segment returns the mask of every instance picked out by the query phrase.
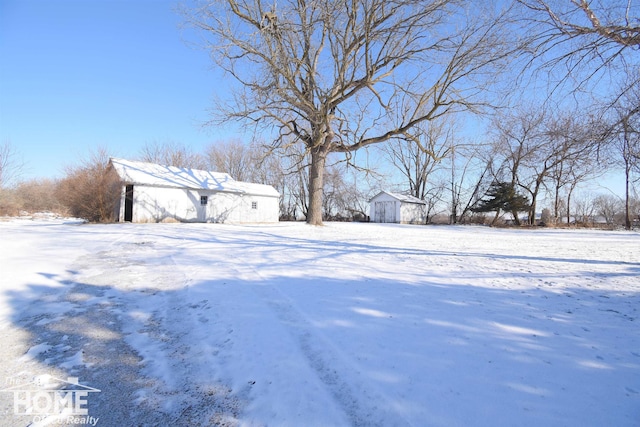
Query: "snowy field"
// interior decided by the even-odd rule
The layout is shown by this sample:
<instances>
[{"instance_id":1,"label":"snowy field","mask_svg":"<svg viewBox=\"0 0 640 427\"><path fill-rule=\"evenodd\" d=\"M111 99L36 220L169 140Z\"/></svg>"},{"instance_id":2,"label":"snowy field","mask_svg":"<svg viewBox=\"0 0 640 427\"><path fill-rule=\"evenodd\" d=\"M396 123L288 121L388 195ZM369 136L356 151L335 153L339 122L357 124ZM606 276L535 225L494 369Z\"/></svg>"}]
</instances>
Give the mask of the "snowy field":
<instances>
[{"instance_id":1,"label":"snowy field","mask_svg":"<svg viewBox=\"0 0 640 427\"><path fill-rule=\"evenodd\" d=\"M0 380L0 425L201 426L640 426L640 234L627 232L492 229L481 227L414 226L328 223L324 228L290 223L254 226L199 224L138 224L84 225L25 220L0 223ZM44 399L32 401L16 390L42 391L72 383L87 390L83 416L54 415Z\"/></svg>"}]
</instances>

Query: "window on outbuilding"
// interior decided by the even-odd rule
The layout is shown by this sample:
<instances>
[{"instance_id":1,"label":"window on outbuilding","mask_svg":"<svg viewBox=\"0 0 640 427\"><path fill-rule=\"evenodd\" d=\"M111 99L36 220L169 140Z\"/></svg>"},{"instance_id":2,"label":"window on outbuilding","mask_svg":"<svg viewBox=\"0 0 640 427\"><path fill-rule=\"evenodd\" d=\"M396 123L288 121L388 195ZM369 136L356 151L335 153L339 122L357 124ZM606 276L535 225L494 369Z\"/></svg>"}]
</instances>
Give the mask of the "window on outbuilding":
<instances>
[{"instance_id":1,"label":"window on outbuilding","mask_svg":"<svg viewBox=\"0 0 640 427\"><path fill-rule=\"evenodd\" d=\"M252 209L257 209L257 201L253 201L252 204Z\"/></svg>"},{"instance_id":2,"label":"window on outbuilding","mask_svg":"<svg viewBox=\"0 0 640 427\"><path fill-rule=\"evenodd\" d=\"M201 205L207 205L208 201L208 196L201 196L200 201Z\"/></svg>"}]
</instances>

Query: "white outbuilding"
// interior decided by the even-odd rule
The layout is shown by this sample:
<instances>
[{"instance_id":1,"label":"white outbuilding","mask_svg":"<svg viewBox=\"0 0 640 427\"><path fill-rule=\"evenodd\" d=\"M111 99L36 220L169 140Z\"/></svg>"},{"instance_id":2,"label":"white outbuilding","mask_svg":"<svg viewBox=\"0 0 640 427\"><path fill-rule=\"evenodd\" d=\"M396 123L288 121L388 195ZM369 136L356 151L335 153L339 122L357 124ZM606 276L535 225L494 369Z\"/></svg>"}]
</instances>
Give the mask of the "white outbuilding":
<instances>
[{"instance_id":1,"label":"white outbuilding","mask_svg":"<svg viewBox=\"0 0 640 427\"><path fill-rule=\"evenodd\" d=\"M279 194L274 187L267 185L236 181L228 173L221 173L112 158L110 162L122 183L122 189L117 218L121 222L160 222L170 220L184 222L251 223L279 222Z\"/></svg>"},{"instance_id":2,"label":"white outbuilding","mask_svg":"<svg viewBox=\"0 0 640 427\"><path fill-rule=\"evenodd\" d=\"M412 196L382 191L370 200L370 216L372 222L383 223L426 224L426 202Z\"/></svg>"}]
</instances>

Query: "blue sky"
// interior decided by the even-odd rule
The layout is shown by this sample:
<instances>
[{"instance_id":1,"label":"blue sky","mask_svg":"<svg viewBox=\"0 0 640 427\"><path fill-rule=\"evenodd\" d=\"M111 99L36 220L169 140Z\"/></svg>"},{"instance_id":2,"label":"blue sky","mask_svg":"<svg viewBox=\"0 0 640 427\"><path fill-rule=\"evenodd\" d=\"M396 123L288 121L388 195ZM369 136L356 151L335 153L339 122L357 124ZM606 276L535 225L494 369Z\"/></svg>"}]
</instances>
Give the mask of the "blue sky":
<instances>
[{"instance_id":1,"label":"blue sky","mask_svg":"<svg viewBox=\"0 0 640 427\"><path fill-rule=\"evenodd\" d=\"M180 27L183 19L175 10L178 0L0 0L0 144L9 141L27 164L23 178L55 178L63 175L65 167L76 163L98 147L104 147L114 156L135 157L146 143L170 141L186 144L198 151L210 143L229 136L224 129L203 128L215 93L222 88L222 80L213 69L207 52L188 44Z\"/></svg>"},{"instance_id":2,"label":"blue sky","mask_svg":"<svg viewBox=\"0 0 640 427\"><path fill-rule=\"evenodd\" d=\"M22 179L63 177L65 166L74 165L102 146L113 156L136 158L145 144L157 142L174 142L187 145L199 153L210 143L231 138L245 139L236 129L228 127L202 127L208 118L215 94L224 93L228 84L220 73L216 72L206 51L195 46L181 27L183 19L176 10L179 0L0 0L0 144L10 142L26 163ZM602 193L603 185L621 194L621 179L617 177L596 183L594 191Z\"/></svg>"}]
</instances>

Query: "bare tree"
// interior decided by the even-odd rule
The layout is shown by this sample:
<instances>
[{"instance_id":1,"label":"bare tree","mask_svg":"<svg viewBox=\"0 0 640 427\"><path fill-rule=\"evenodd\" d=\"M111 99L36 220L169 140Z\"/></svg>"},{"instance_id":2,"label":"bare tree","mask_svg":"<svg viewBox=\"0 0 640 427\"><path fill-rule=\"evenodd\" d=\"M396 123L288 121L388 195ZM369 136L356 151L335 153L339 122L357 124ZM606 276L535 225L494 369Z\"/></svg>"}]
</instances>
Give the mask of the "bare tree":
<instances>
[{"instance_id":1,"label":"bare tree","mask_svg":"<svg viewBox=\"0 0 640 427\"><path fill-rule=\"evenodd\" d=\"M408 184L410 194L418 199L425 200L431 189L429 185L430 178L441 165L442 160L446 158L453 148L452 126L443 120L435 120L418 126L412 131L411 138L400 138L390 141L383 149L387 157L398 171L402 174Z\"/></svg>"},{"instance_id":2,"label":"bare tree","mask_svg":"<svg viewBox=\"0 0 640 427\"><path fill-rule=\"evenodd\" d=\"M16 190L21 202L21 209L30 212L53 212L61 214L66 213L66 210L60 201L56 197L56 190L58 186L58 182L53 180L44 179L38 180L31 180L23 182L17 185Z\"/></svg>"},{"instance_id":3,"label":"bare tree","mask_svg":"<svg viewBox=\"0 0 640 427\"><path fill-rule=\"evenodd\" d=\"M465 221L471 210L482 198L492 181L491 160L492 153L485 152L487 146L480 144L460 144L452 147L450 158L451 163L450 176L448 182L451 194L449 222L453 224Z\"/></svg>"},{"instance_id":4,"label":"bare tree","mask_svg":"<svg viewBox=\"0 0 640 427\"><path fill-rule=\"evenodd\" d=\"M603 170L591 160L597 158L597 151L602 139L601 133L593 120L585 115L580 115L574 112L559 112L554 115L547 116L542 137L536 155L529 167L532 172L533 184L529 189L532 199L532 205L529 214L531 225L535 216L537 203L542 187L551 188L555 199L554 208L555 219L559 219L559 204L560 190L563 186L568 188L568 201L567 206L569 206L571 193L580 182L588 177L595 176Z\"/></svg>"},{"instance_id":5,"label":"bare tree","mask_svg":"<svg viewBox=\"0 0 640 427\"><path fill-rule=\"evenodd\" d=\"M598 162L596 157L586 157L582 158L571 159L561 162L555 164L550 173L550 185L554 199L553 221L559 223L562 213L568 225L571 221L571 214L572 198L575 191L579 184L604 172L604 170ZM563 189L565 199L561 198Z\"/></svg>"},{"instance_id":6,"label":"bare tree","mask_svg":"<svg viewBox=\"0 0 640 427\"><path fill-rule=\"evenodd\" d=\"M628 207L629 215L631 218L631 224L633 228L634 223L636 226L640 225L640 199L637 195L628 202Z\"/></svg>"},{"instance_id":7,"label":"bare tree","mask_svg":"<svg viewBox=\"0 0 640 427\"><path fill-rule=\"evenodd\" d=\"M539 138L542 134L545 117L543 109L535 106L521 107L496 116L493 121L493 130L495 137L492 159L496 164L493 168L494 179L508 181L515 184L519 184L519 177L521 173L521 168L525 168L527 163L533 159L538 149Z\"/></svg>"},{"instance_id":8,"label":"bare tree","mask_svg":"<svg viewBox=\"0 0 640 427\"><path fill-rule=\"evenodd\" d=\"M257 168L254 172L253 177L254 182L271 185L279 191L280 195L279 204L280 218L291 220L295 220L297 215L297 206L288 195L291 187L296 178L287 172L287 165L282 162L286 158L272 155L268 152L260 156L260 161Z\"/></svg>"},{"instance_id":9,"label":"bare tree","mask_svg":"<svg viewBox=\"0 0 640 427\"><path fill-rule=\"evenodd\" d=\"M573 209L575 213L575 220L576 224L588 225L593 222L596 210L595 197L591 194L582 194L575 198L575 203Z\"/></svg>"},{"instance_id":10,"label":"bare tree","mask_svg":"<svg viewBox=\"0 0 640 427\"><path fill-rule=\"evenodd\" d=\"M308 208L306 192L308 188L308 157L300 146L293 144L281 146L276 150L265 145L261 145L265 150L262 159L263 166L260 171L268 176L258 182L272 184L280 193L280 218L286 220L295 220L305 216Z\"/></svg>"},{"instance_id":11,"label":"bare tree","mask_svg":"<svg viewBox=\"0 0 640 427\"><path fill-rule=\"evenodd\" d=\"M613 111L609 133L610 141L610 150L613 154L615 164L622 167L625 179L625 229L632 229L632 211L630 206L633 188L634 175L640 177L640 83L625 93L615 104Z\"/></svg>"},{"instance_id":12,"label":"bare tree","mask_svg":"<svg viewBox=\"0 0 640 427\"><path fill-rule=\"evenodd\" d=\"M308 169L299 169L291 175L291 182L290 191L291 201L290 205L294 207L294 212L293 219L297 219L297 213L299 209L300 214L306 218L309 218L309 199L308 195L309 183Z\"/></svg>"},{"instance_id":13,"label":"bare tree","mask_svg":"<svg viewBox=\"0 0 640 427\"><path fill-rule=\"evenodd\" d=\"M546 111L542 106L534 106L525 109L515 110L506 116L500 116L494 123L495 131L497 136L495 150L497 156L496 179L509 181L528 193L531 202L528 214L529 224L534 224L539 199L546 189L551 189L555 197L554 209L555 219L559 217L560 188L567 187L573 192L579 181L587 176L596 174L599 168L592 166L587 173L584 166L596 157L596 153L602 139L601 133L589 117L572 112Z\"/></svg>"},{"instance_id":14,"label":"bare tree","mask_svg":"<svg viewBox=\"0 0 640 427\"><path fill-rule=\"evenodd\" d=\"M150 143L146 143L141 150L140 161L149 162L169 166L173 166L181 168L202 169L206 169L206 162L202 155L192 152L186 145L171 141L165 141L163 142L155 141Z\"/></svg>"},{"instance_id":15,"label":"bare tree","mask_svg":"<svg viewBox=\"0 0 640 427\"><path fill-rule=\"evenodd\" d=\"M368 170L362 171L341 162L327 166L324 192L323 217L335 221L341 221L366 220L372 189L367 180Z\"/></svg>"},{"instance_id":16,"label":"bare tree","mask_svg":"<svg viewBox=\"0 0 640 427\"><path fill-rule=\"evenodd\" d=\"M14 187L18 182L24 168L24 164L20 158L17 149L8 140L0 144L0 215L15 215L19 213L22 208L21 203L21 199L19 194Z\"/></svg>"},{"instance_id":17,"label":"bare tree","mask_svg":"<svg viewBox=\"0 0 640 427\"><path fill-rule=\"evenodd\" d=\"M523 107L495 117L493 123L496 139L494 145L492 160L494 164L492 171L494 181L508 183L528 192L531 197L530 209L535 213L537 193L542 186L543 173L536 169L540 164L541 153L543 142L545 114L543 109L531 106ZM536 217L529 212L529 222ZM542 165L543 171L548 170L546 165ZM519 213L513 212L515 219Z\"/></svg>"},{"instance_id":18,"label":"bare tree","mask_svg":"<svg viewBox=\"0 0 640 427\"><path fill-rule=\"evenodd\" d=\"M8 187L16 183L22 173L25 165L19 157L19 153L15 146L8 141L4 141L0 146L0 188Z\"/></svg>"},{"instance_id":19,"label":"bare tree","mask_svg":"<svg viewBox=\"0 0 640 427\"><path fill-rule=\"evenodd\" d=\"M600 195L595 198L593 202L594 203L595 213L603 217L607 225L614 225L617 217L623 209L622 203L620 198L613 195L610 194L606 195Z\"/></svg>"},{"instance_id":20,"label":"bare tree","mask_svg":"<svg viewBox=\"0 0 640 427\"><path fill-rule=\"evenodd\" d=\"M345 196L346 202L346 208L352 219L358 221L368 221L369 218L367 213L369 209L369 200L374 196L372 186L366 182L366 179L361 179L354 176L354 180L349 187L349 190ZM364 181L364 185L360 183Z\"/></svg>"},{"instance_id":21,"label":"bare tree","mask_svg":"<svg viewBox=\"0 0 640 427\"><path fill-rule=\"evenodd\" d=\"M238 139L224 142L219 142L211 144L206 148L205 157L209 168L220 172L224 172L230 174L235 179L239 181L256 181L254 175L260 162L259 155L254 148L249 146Z\"/></svg>"},{"instance_id":22,"label":"bare tree","mask_svg":"<svg viewBox=\"0 0 640 427\"><path fill-rule=\"evenodd\" d=\"M259 0L214 0L190 13L190 21L212 38L209 47L215 62L240 85L232 100L220 108L220 120L236 120L276 131L274 146L290 143L302 145L310 156L307 223L322 224L322 213L325 164L330 153L349 154L361 148L406 135L417 125L451 112L478 107L481 102L480 78L518 49L502 26L502 16L491 18L475 3L473 13L466 13L455 0L286 0L266 4Z\"/></svg>"},{"instance_id":23,"label":"bare tree","mask_svg":"<svg viewBox=\"0 0 640 427\"><path fill-rule=\"evenodd\" d=\"M542 68L547 71L556 69L561 73L560 84L570 79L575 80L576 88L580 89L593 82L606 71L610 71L609 75L613 80L632 72L639 62L635 52L640 46L640 4L631 0L517 0L524 8L522 18L518 23L531 37L531 50L536 58L542 58ZM624 86L618 96L626 91L636 83Z\"/></svg>"},{"instance_id":24,"label":"bare tree","mask_svg":"<svg viewBox=\"0 0 640 427\"><path fill-rule=\"evenodd\" d=\"M350 190L348 185L344 179L344 171L337 165L328 166L325 174L324 187L323 191L324 195L323 200L323 217L333 220L344 220L350 217L348 210L349 208L348 194Z\"/></svg>"},{"instance_id":25,"label":"bare tree","mask_svg":"<svg viewBox=\"0 0 640 427\"><path fill-rule=\"evenodd\" d=\"M611 163L607 156L600 154L601 145L607 135L600 123L599 119L575 112L561 112L554 116L550 116L546 125L546 137L549 142L550 153L547 160L549 167L547 174L548 182L544 185L551 193L554 200L553 221L559 222L563 209L567 224L570 223L572 196L577 187L588 179L592 179L606 172ZM567 200L562 200L563 193Z\"/></svg>"}]
</instances>

